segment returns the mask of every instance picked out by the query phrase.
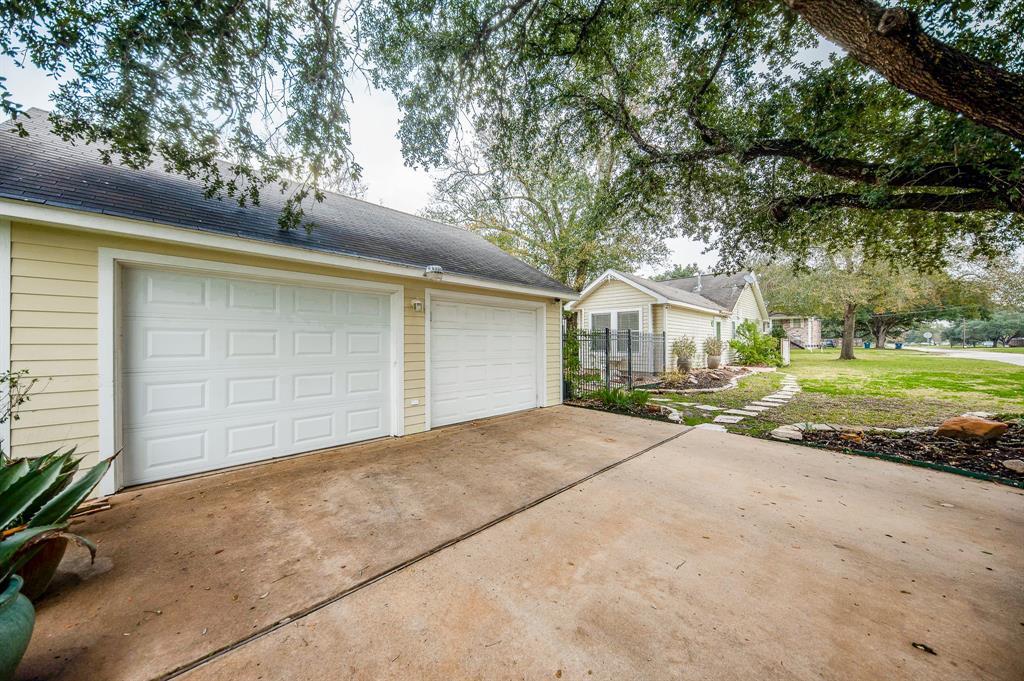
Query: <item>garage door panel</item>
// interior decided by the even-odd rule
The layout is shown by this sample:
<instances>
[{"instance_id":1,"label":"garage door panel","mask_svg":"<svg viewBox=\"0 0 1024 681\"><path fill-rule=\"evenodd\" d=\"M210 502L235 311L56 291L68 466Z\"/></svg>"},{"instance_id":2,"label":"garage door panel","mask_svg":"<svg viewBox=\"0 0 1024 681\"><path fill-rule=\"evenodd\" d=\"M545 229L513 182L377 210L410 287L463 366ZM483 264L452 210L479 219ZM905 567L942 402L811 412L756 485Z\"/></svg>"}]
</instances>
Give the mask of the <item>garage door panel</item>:
<instances>
[{"instance_id":1,"label":"garage door panel","mask_svg":"<svg viewBox=\"0 0 1024 681\"><path fill-rule=\"evenodd\" d=\"M279 335L276 330L262 329L229 329L227 333L226 360L239 359L273 359L279 357Z\"/></svg>"},{"instance_id":2,"label":"garage door panel","mask_svg":"<svg viewBox=\"0 0 1024 681\"><path fill-rule=\"evenodd\" d=\"M133 268L124 271L122 379L126 484L144 482L321 448L389 434L392 407L390 389L390 308L388 295L364 292L146 270Z\"/></svg>"},{"instance_id":3,"label":"garage door panel","mask_svg":"<svg viewBox=\"0 0 1024 681\"><path fill-rule=\"evenodd\" d=\"M432 425L442 425L534 407L538 405L538 315L534 311L517 307L442 300L432 300L430 313L430 419Z\"/></svg>"},{"instance_id":4,"label":"garage door panel","mask_svg":"<svg viewBox=\"0 0 1024 681\"><path fill-rule=\"evenodd\" d=\"M278 447L278 421L274 420L259 422L226 428L226 453L229 458L241 456L257 455L262 453L275 451Z\"/></svg>"}]
</instances>

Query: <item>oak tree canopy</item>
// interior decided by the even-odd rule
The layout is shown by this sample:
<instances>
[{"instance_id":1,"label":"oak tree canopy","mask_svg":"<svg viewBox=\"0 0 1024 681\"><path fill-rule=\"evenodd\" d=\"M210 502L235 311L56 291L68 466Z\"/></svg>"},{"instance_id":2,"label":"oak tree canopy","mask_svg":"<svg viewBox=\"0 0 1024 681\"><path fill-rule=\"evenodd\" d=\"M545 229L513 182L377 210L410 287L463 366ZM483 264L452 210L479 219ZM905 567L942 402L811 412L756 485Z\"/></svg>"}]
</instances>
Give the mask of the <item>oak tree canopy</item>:
<instances>
[{"instance_id":1,"label":"oak tree canopy","mask_svg":"<svg viewBox=\"0 0 1024 681\"><path fill-rule=\"evenodd\" d=\"M359 168L349 151L348 84L361 73L395 94L404 113L399 134L408 163L432 167L445 165L455 131L470 130L491 142L495 158L527 159L554 146L581 168L593 163L600 148L621 149L610 184L622 192L621 205L659 212L685 235L716 241L726 265L738 265L749 255L858 247L871 258L888 258L925 267L938 265L952 252L991 256L1024 243L1024 40L1024 4L997 0L905 0L891 7L869 0L733 0L715 3L692 0L395 0L275 2L75 0L0 0L0 49L61 78L53 108L59 132L103 147L117 161L141 166L160 158L174 171L201 178L208 190L252 202L260 184L287 181L293 200L281 221L286 228L302 223L301 205L340 177L358 176ZM18 115L18 95L0 85L0 104L7 115ZM821 62L823 39L842 48ZM218 171L217 158L232 162L227 176Z\"/></svg>"}]
</instances>

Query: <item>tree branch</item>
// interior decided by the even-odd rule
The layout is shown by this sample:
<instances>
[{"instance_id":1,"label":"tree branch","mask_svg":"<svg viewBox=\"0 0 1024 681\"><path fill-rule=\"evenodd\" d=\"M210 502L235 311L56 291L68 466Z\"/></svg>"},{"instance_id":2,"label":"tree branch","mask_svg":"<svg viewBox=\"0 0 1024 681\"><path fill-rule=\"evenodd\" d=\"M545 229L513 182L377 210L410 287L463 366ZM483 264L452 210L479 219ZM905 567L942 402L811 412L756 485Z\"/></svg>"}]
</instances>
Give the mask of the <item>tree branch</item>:
<instances>
[{"instance_id":1,"label":"tree branch","mask_svg":"<svg viewBox=\"0 0 1024 681\"><path fill-rule=\"evenodd\" d=\"M1013 168L1002 168L996 161L989 165L944 163L929 164L915 170L898 170L887 164L878 164L842 157L829 157L814 146L802 140L791 138L758 140L738 154L743 162L763 157L783 157L795 160L815 171L827 175L860 183L904 188L917 187L936 187L983 190L989 192L1016 188L1018 193L1024 193L1024 182L1004 180L994 177L991 171L1005 170L1007 176L1013 175Z\"/></svg>"},{"instance_id":2,"label":"tree branch","mask_svg":"<svg viewBox=\"0 0 1024 681\"><path fill-rule=\"evenodd\" d=\"M886 9L872 0L784 0L787 5L819 33L847 50L855 59L878 73L897 87L975 122L1018 139L1024 139L1024 76L1004 70L933 37L923 31L914 12L901 8Z\"/></svg>"},{"instance_id":3,"label":"tree branch","mask_svg":"<svg viewBox=\"0 0 1024 681\"><path fill-rule=\"evenodd\" d=\"M773 220L780 223L785 222L793 211L826 208L842 208L884 210L913 210L934 212L963 213L978 211L1006 211L1006 206L1001 199L985 192L976 191L950 194L945 194L918 192L893 195L881 200L868 200L856 193L842 192L812 196L799 196L780 199L771 204L768 211Z\"/></svg>"}]
</instances>

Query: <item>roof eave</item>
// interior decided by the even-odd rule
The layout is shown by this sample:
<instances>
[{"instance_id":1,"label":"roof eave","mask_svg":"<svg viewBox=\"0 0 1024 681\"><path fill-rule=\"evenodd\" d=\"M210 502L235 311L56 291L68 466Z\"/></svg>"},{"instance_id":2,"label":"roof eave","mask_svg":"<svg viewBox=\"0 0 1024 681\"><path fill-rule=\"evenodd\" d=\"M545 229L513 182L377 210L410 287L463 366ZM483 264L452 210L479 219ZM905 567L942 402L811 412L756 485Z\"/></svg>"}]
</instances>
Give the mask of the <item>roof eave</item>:
<instances>
[{"instance_id":1,"label":"roof eave","mask_svg":"<svg viewBox=\"0 0 1024 681\"><path fill-rule=\"evenodd\" d=\"M389 274L400 277L422 279L424 272L422 266L386 261L364 256L334 253L320 250L280 244L236 235L216 234L208 231L153 221L148 221L6 198L0 198L0 218L30 221L113 235L127 235L165 242L207 247L217 250L272 257L299 262L312 262L360 271ZM444 276L445 283L567 300L578 300L580 296L574 292L530 286L507 281L446 272Z\"/></svg>"}]
</instances>

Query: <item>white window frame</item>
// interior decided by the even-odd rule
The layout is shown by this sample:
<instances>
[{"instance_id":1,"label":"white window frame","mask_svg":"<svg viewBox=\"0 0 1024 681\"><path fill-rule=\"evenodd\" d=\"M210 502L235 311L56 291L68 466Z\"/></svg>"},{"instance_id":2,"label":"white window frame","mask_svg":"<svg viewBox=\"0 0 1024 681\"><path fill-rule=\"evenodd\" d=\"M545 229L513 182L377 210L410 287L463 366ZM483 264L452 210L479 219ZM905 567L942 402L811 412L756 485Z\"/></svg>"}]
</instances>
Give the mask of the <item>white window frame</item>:
<instances>
[{"instance_id":1,"label":"white window frame","mask_svg":"<svg viewBox=\"0 0 1024 681\"><path fill-rule=\"evenodd\" d=\"M611 314L611 324L610 328L613 332L618 330L618 313L623 312L627 313L634 312L638 314L639 326L638 331L642 331L645 326L645 321L649 321L643 313L643 306L627 307L605 308L587 308L585 311L586 317L587 329L591 331L596 331L591 327L593 314Z\"/></svg>"},{"instance_id":2,"label":"white window frame","mask_svg":"<svg viewBox=\"0 0 1024 681\"><path fill-rule=\"evenodd\" d=\"M637 333L642 333L646 322L648 326L652 321L643 314L643 306L636 307L594 308L586 308L585 311L586 316L587 330L593 332L598 330L592 328L592 317L596 314L609 314L611 319L611 326L609 327L612 332L618 332L618 317L619 313L628 313L635 312L638 316L638 326ZM621 356L627 353L618 349L618 342L613 342L614 349L610 351L612 355Z\"/></svg>"},{"instance_id":3,"label":"white window frame","mask_svg":"<svg viewBox=\"0 0 1024 681\"><path fill-rule=\"evenodd\" d=\"M99 377L99 456L108 456L120 450L123 440L120 363L122 329L120 321L120 279L122 264L195 273L205 272L217 276L233 276L301 285L317 285L334 288L357 289L390 294L390 387L392 394L390 435L397 436L404 434L404 286L370 281L242 265L226 262L165 255L150 252L100 248L98 252L98 337ZM99 493L105 496L115 493L124 486L123 464L119 456L97 486Z\"/></svg>"}]
</instances>

